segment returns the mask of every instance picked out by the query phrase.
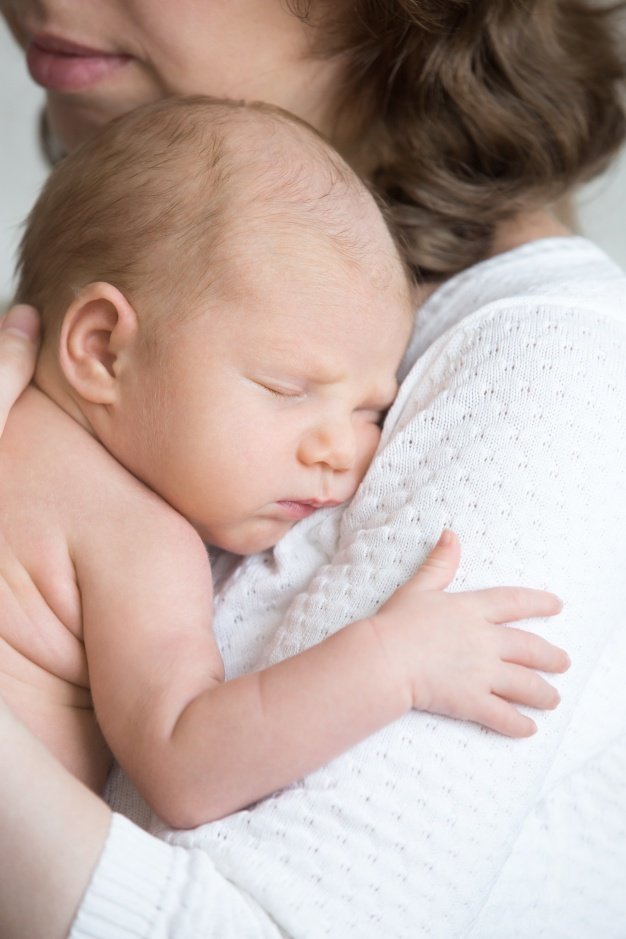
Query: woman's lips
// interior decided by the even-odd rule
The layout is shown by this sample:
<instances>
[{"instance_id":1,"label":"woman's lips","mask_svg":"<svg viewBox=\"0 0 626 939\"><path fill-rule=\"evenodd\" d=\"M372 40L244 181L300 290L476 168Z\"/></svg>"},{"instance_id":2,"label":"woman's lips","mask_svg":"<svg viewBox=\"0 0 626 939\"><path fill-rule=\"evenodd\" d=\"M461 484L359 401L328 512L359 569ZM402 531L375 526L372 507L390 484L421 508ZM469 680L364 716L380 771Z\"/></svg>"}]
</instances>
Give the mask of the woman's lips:
<instances>
[{"instance_id":1,"label":"woman's lips","mask_svg":"<svg viewBox=\"0 0 626 939\"><path fill-rule=\"evenodd\" d=\"M124 55L108 53L51 37L36 37L27 46L27 64L31 76L36 83L51 91L71 91L83 89L96 84L127 64L131 57Z\"/></svg>"}]
</instances>

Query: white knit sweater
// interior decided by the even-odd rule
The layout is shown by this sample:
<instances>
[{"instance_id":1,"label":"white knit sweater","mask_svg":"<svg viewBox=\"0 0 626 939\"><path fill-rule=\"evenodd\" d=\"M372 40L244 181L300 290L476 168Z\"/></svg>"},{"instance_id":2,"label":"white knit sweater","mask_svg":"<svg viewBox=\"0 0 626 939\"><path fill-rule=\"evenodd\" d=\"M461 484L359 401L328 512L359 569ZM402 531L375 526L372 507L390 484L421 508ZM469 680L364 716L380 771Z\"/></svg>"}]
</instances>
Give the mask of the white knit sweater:
<instances>
[{"instance_id":1,"label":"white knit sweater","mask_svg":"<svg viewBox=\"0 0 626 939\"><path fill-rule=\"evenodd\" d=\"M107 846L72 930L72 939L189 939L267 937L434 939L540 939L626 938L626 354L626 279L604 255L582 238L542 240L479 264L440 287L419 312L408 360L415 363L385 424L379 453L350 508L317 515L296 526L273 552L247 560L225 575L217 603L217 630L230 677L292 654L374 609L417 567L445 525L459 533L464 557L453 590L512 582L551 588L565 598L565 610L556 620L532 622L533 627L567 648L574 664L558 684L563 700L557 712L536 715L540 732L530 740L512 741L472 725L414 712L298 784L246 811L190 832L167 832L152 824L161 841L116 814ZM141 821L141 807L128 783L118 775L109 794L112 806Z\"/></svg>"}]
</instances>

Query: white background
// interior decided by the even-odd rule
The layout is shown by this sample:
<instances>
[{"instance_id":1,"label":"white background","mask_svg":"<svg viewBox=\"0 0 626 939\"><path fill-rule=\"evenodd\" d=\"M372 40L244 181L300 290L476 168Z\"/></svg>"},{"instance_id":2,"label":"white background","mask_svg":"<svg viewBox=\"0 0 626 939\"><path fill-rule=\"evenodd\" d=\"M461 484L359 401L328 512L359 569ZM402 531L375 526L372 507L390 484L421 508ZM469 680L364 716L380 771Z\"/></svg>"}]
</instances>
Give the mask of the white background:
<instances>
[{"instance_id":1,"label":"white background","mask_svg":"<svg viewBox=\"0 0 626 939\"><path fill-rule=\"evenodd\" d=\"M22 56L12 41L4 24L0 21L0 298L10 298L15 249L19 238L20 227L46 175L46 166L38 151L37 132L37 120L43 94L29 79ZM626 268L626 230L624 225L626 202L626 158L622 157L606 176L587 187L578 197L577 206L580 232L593 239Z\"/></svg>"}]
</instances>

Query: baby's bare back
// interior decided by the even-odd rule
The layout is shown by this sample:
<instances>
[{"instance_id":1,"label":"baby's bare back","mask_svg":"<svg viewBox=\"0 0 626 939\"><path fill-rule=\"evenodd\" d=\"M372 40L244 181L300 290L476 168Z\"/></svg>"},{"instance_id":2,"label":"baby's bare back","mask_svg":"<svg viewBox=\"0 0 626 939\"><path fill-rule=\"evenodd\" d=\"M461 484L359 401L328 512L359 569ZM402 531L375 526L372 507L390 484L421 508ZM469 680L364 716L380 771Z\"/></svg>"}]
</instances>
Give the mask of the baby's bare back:
<instances>
[{"instance_id":1,"label":"baby's bare back","mask_svg":"<svg viewBox=\"0 0 626 939\"><path fill-rule=\"evenodd\" d=\"M0 444L0 694L24 722L75 775L95 790L103 786L111 759L94 714L82 631L81 600L72 557L72 541L80 525L93 525L94 507L107 483L103 477L112 461L87 432L40 391L29 387L12 412Z\"/></svg>"}]
</instances>

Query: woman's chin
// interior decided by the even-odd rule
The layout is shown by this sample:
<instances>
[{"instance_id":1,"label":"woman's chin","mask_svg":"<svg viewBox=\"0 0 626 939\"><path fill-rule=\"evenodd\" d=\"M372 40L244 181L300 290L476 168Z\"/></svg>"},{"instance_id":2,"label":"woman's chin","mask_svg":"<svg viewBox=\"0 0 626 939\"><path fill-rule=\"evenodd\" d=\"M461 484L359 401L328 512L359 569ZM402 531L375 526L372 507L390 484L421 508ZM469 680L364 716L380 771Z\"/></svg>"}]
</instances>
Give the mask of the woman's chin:
<instances>
[{"instance_id":1,"label":"woman's chin","mask_svg":"<svg viewBox=\"0 0 626 939\"><path fill-rule=\"evenodd\" d=\"M70 151L87 139L102 126L112 119L113 115L106 115L87 104L60 93L48 91L47 98L46 113L49 131L64 151Z\"/></svg>"},{"instance_id":2,"label":"woman's chin","mask_svg":"<svg viewBox=\"0 0 626 939\"><path fill-rule=\"evenodd\" d=\"M142 76L136 68L132 73L133 62L125 73L128 80L106 83L81 92L67 92L48 90L46 97L46 112L49 129L54 137L67 153L87 139L95 132L115 118L144 104L149 103L159 97L159 93L142 80Z\"/></svg>"}]
</instances>

